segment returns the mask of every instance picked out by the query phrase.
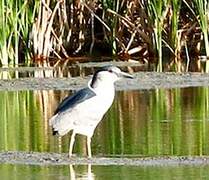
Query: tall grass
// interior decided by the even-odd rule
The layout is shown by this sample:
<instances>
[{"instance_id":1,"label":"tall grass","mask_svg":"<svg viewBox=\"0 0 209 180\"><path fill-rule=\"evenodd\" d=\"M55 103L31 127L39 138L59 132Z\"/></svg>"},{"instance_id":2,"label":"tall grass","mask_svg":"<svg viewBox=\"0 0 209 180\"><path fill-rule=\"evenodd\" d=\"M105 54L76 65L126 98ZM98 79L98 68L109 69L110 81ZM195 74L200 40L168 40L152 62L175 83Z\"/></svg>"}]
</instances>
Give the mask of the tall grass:
<instances>
[{"instance_id":1,"label":"tall grass","mask_svg":"<svg viewBox=\"0 0 209 180\"><path fill-rule=\"evenodd\" d=\"M205 72L209 73L209 59L208 61L209 55L209 48L208 35L209 31L208 29L209 13L208 15L209 11L209 4L208 0L196 0L194 1L196 6L195 6L197 9L197 16L199 16L198 21L202 30L203 34L205 47L207 59L205 68Z\"/></svg>"},{"instance_id":2,"label":"tall grass","mask_svg":"<svg viewBox=\"0 0 209 180\"><path fill-rule=\"evenodd\" d=\"M35 55L39 58L42 56L45 58L50 56L50 54L52 51L54 47L53 46L54 41L56 41L55 37L52 35L54 30L52 26L53 24L54 19L60 5L61 1L58 1L51 11L50 5L50 1L41 1L38 6L39 10L38 9L38 14L37 18L33 24L32 32L33 44L33 50Z\"/></svg>"},{"instance_id":3,"label":"tall grass","mask_svg":"<svg viewBox=\"0 0 209 180\"><path fill-rule=\"evenodd\" d=\"M172 11L171 22L171 47L175 50L177 50L178 42L178 34L179 26L178 28L179 22L179 18L181 6L181 0L174 0L172 1L171 2ZM175 52L175 56L177 56L178 52Z\"/></svg>"},{"instance_id":4,"label":"tall grass","mask_svg":"<svg viewBox=\"0 0 209 180\"><path fill-rule=\"evenodd\" d=\"M51 59L57 58L61 59L63 58L67 59L71 56L83 56L91 54L110 56L118 54L121 59L141 58L149 62L153 62L153 57L157 57L157 71L162 71L165 63L164 57L169 57L170 53L175 55L175 61L167 62L171 68L180 62L185 61L184 57L188 56L188 52L191 58L201 56L201 48L197 47L201 41L201 34L204 38L204 45L207 57L209 56L208 29L208 0L201 1L175 0L174 1L164 0L160 1L148 0L121 1L117 0L82 1L78 0L68 1L59 0L25 1L21 0L15 1L10 0L8 1L2 0L0 6L0 31L2 35L0 38L0 56L1 64L7 66L10 64L14 65L23 62L32 57L36 64L40 60L47 60L44 62L50 62ZM205 72L209 72L209 61L206 62ZM187 50L185 53L184 45ZM183 57L182 61L177 61L182 58ZM46 63L43 65L50 65Z\"/></svg>"},{"instance_id":5,"label":"tall grass","mask_svg":"<svg viewBox=\"0 0 209 180\"><path fill-rule=\"evenodd\" d=\"M162 34L165 17L167 13L167 9L166 8L168 4L168 1L166 0L159 1L151 0L152 1L148 1L148 9L150 14L150 18L151 16L154 23L154 28L153 26L154 32L154 37L155 39L158 56L158 60L157 71L162 72L163 68L162 55Z\"/></svg>"},{"instance_id":6,"label":"tall grass","mask_svg":"<svg viewBox=\"0 0 209 180\"><path fill-rule=\"evenodd\" d=\"M118 17L114 15L113 15L112 28L112 43L113 51L112 51L114 55L117 54L117 44L116 40L117 36L117 32L118 28L117 29L118 23ZM119 13L120 1L118 0L113 0L112 3L112 8L114 11L115 12L118 14Z\"/></svg>"},{"instance_id":7,"label":"tall grass","mask_svg":"<svg viewBox=\"0 0 209 180\"><path fill-rule=\"evenodd\" d=\"M176 71L180 72L180 68L178 66L178 62L180 58L181 44L180 42L181 38L181 34L182 34L179 29L179 18L181 6L181 0L175 0L171 1L172 14L171 19L171 31L170 35L171 41L170 47L171 46L174 53L174 57L176 66L177 66Z\"/></svg>"},{"instance_id":8,"label":"tall grass","mask_svg":"<svg viewBox=\"0 0 209 180\"><path fill-rule=\"evenodd\" d=\"M27 49L29 41L29 35L31 28L31 23L33 20L35 14L34 13L35 9L33 9L34 4L33 3L29 3L29 1L22 1L24 0L14 1L10 0L8 1L2 0L0 6L0 30L1 34L0 41L0 59L1 63L3 66L7 66L10 64L15 65L26 60L29 55L29 51Z\"/></svg>"}]
</instances>

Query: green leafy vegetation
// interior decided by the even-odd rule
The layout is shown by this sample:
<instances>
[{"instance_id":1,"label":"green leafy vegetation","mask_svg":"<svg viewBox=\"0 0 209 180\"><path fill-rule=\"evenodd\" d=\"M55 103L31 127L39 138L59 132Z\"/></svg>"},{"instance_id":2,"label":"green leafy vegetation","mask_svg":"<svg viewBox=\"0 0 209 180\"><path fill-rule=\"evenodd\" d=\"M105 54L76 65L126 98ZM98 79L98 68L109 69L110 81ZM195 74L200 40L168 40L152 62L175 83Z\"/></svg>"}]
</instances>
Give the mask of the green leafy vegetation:
<instances>
[{"instance_id":1,"label":"green leafy vegetation","mask_svg":"<svg viewBox=\"0 0 209 180\"><path fill-rule=\"evenodd\" d=\"M38 1L26 1L20 0L16 1L10 0L8 1L2 0L0 7L0 31L2 35L0 38L0 58L2 66L15 65L22 63L34 63L46 66L53 65L56 59L68 60L70 57L81 56L116 56L121 59L125 60L132 59L139 61L151 63L155 62L157 71L169 70L182 71L186 71L190 70L191 63L197 63L201 60L205 72L209 72L209 63L208 59L209 55L208 30L208 0L200 1L179 0L147 1L148 0L132 1L127 0L121 2L117 0L81 1L82 0L64 1L60 0ZM204 71L197 64L198 71Z\"/></svg>"}]
</instances>

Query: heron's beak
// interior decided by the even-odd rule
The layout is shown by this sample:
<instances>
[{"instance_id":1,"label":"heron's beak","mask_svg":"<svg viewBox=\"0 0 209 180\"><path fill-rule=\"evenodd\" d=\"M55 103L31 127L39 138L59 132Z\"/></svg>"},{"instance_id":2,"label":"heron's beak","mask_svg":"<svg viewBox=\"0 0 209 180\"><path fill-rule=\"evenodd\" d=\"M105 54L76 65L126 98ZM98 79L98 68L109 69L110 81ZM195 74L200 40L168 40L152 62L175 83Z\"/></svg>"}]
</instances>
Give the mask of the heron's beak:
<instances>
[{"instance_id":1,"label":"heron's beak","mask_svg":"<svg viewBox=\"0 0 209 180\"><path fill-rule=\"evenodd\" d=\"M120 74L121 77L129 78L133 79L134 78L133 75L131 75L125 72L121 71Z\"/></svg>"}]
</instances>

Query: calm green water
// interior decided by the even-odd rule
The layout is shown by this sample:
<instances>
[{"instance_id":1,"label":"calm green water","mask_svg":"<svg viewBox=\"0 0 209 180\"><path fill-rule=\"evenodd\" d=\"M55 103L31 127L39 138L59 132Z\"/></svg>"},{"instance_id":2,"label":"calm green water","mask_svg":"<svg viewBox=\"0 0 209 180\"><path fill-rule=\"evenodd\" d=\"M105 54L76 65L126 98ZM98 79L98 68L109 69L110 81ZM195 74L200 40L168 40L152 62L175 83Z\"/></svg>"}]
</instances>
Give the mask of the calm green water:
<instances>
[{"instance_id":1,"label":"calm green water","mask_svg":"<svg viewBox=\"0 0 209 180\"><path fill-rule=\"evenodd\" d=\"M97 128L93 137L92 144L93 155L102 156L145 156L168 155L209 155L209 87L198 87L196 88L168 89L162 89L142 91L125 91L117 92L115 100L113 105ZM0 91L0 151L5 151L9 150L22 151L57 152L68 152L69 135L61 139L52 136L48 121L58 104L65 96L69 94L67 91L49 91L24 91L10 92ZM185 176L189 178L199 179L205 177L209 178L208 172L209 166L197 167L190 166L170 167L146 167L112 166L91 166L92 176L99 179L111 178L118 179L124 178L125 179L156 179L185 178ZM48 166L0 165L0 174L6 179L10 179L11 171L16 179L22 179L23 176L28 179L32 178L43 179L63 179L72 177L73 168L69 166ZM74 151L77 155L82 156L86 155L86 138L82 136L77 136ZM88 177L88 167L84 166L74 166L75 173L74 176L83 177Z\"/></svg>"},{"instance_id":2,"label":"calm green water","mask_svg":"<svg viewBox=\"0 0 209 180\"><path fill-rule=\"evenodd\" d=\"M16 165L0 165L0 169L1 179L5 180L10 179L23 180L27 180L31 179L36 180L47 180L68 179L75 180L73 179L91 180L96 179L103 180L110 179L119 180L123 179L128 180L137 180L141 179L154 180L152 179L159 180L177 179L179 180L204 179L208 179L209 166L182 166L178 167L174 166L170 166L166 167L166 166L155 167L150 166L146 167L128 166L80 166L82 165L76 166L71 165L67 166L38 166Z\"/></svg>"},{"instance_id":3,"label":"calm green water","mask_svg":"<svg viewBox=\"0 0 209 180\"><path fill-rule=\"evenodd\" d=\"M153 155L209 155L209 88L201 87L196 88L172 89L164 89L145 91L131 91L117 92L115 101L111 108L97 128L93 137L92 144L93 155L109 156L120 155L148 156ZM51 129L48 125L48 121L59 102L69 93L62 91L28 91L6 92L0 91L0 151L12 150L50 152L68 152L69 134L61 139L51 135ZM79 155L86 155L86 137L77 135L74 152Z\"/></svg>"}]
</instances>

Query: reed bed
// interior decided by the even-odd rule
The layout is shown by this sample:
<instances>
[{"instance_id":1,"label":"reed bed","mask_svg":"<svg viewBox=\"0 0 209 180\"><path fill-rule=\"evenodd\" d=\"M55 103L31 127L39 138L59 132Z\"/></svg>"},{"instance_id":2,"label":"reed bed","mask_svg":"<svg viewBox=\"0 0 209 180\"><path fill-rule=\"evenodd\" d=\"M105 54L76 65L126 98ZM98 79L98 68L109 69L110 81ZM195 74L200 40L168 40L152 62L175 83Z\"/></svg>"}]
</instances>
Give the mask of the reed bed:
<instances>
[{"instance_id":1,"label":"reed bed","mask_svg":"<svg viewBox=\"0 0 209 180\"><path fill-rule=\"evenodd\" d=\"M73 1L57 0L25 1L21 0L15 1L10 0L8 1L2 0L0 7L0 31L2 35L0 39L0 54L1 64L7 66L10 64L14 65L27 62L31 59L36 63L48 66L54 63L53 59L64 59L69 60L69 57L80 56L110 56L114 55L124 60L132 59L143 62L156 63L156 70L161 71L165 70L186 71L191 70L190 63L196 63L199 70L203 70L198 66L201 56L201 63L204 59L204 71L209 73L209 63L208 59L209 55L208 32L208 0L201 1L177 0L150 1L146 0L93 0L89 1L81 0L71 0Z\"/></svg>"}]
</instances>

